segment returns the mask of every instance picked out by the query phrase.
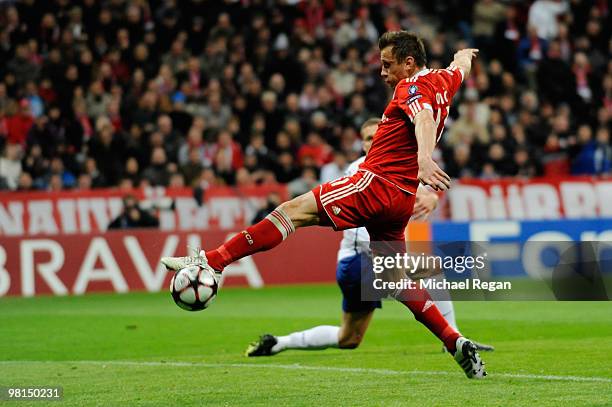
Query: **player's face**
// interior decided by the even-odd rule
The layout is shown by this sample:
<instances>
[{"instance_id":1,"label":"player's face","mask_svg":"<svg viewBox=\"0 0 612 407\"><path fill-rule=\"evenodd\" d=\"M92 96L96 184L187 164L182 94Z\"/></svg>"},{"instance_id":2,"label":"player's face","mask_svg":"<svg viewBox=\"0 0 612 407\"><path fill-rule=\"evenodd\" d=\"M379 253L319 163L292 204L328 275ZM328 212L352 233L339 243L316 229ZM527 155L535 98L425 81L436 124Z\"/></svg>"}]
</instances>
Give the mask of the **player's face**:
<instances>
[{"instance_id":1,"label":"player's face","mask_svg":"<svg viewBox=\"0 0 612 407\"><path fill-rule=\"evenodd\" d=\"M363 139L363 149L366 154L368 153L371 147L374 135L378 127L377 125L374 125L366 127L361 131L362 141Z\"/></svg>"},{"instance_id":2,"label":"player's face","mask_svg":"<svg viewBox=\"0 0 612 407\"><path fill-rule=\"evenodd\" d=\"M398 62L393 55L392 50L394 46L388 46L381 51L381 76L383 79L390 87L395 88L398 82L406 78L410 77L410 73L414 71L414 59L411 57L406 58L406 60L402 62Z\"/></svg>"}]
</instances>

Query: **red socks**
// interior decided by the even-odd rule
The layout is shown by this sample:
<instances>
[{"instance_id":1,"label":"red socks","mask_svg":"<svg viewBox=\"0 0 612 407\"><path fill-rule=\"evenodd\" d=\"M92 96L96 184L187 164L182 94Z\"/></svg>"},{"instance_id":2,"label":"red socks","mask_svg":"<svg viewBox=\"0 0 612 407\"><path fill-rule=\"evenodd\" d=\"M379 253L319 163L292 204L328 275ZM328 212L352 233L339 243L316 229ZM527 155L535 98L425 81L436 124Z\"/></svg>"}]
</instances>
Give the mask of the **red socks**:
<instances>
[{"instance_id":1,"label":"red socks","mask_svg":"<svg viewBox=\"0 0 612 407\"><path fill-rule=\"evenodd\" d=\"M258 252L268 250L273 248L279 244L296 230L289 217L278 207L263 220L256 224L239 233L217 249L206 252L209 265L218 271L222 271L226 266L235 261Z\"/></svg>"},{"instance_id":2,"label":"red socks","mask_svg":"<svg viewBox=\"0 0 612 407\"><path fill-rule=\"evenodd\" d=\"M399 298L400 302L410 309L414 315L416 320L420 322L424 325L443 342L448 351L454 355L456 348L456 339L461 336L447 321L441 313L427 291L419 288L416 288L403 291Z\"/></svg>"}]
</instances>

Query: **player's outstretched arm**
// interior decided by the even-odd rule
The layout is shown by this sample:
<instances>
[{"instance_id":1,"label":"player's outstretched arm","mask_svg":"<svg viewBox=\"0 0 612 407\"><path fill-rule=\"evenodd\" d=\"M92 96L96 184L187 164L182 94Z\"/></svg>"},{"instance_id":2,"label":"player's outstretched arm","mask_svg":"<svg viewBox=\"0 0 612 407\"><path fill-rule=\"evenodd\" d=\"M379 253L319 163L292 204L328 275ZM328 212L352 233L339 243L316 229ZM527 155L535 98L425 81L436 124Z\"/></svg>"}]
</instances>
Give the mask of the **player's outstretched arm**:
<instances>
[{"instance_id":1,"label":"player's outstretched arm","mask_svg":"<svg viewBox=\"0 0 612 407\"><path fill-rule=\"evenodd\" d=\"M450 186L450 178L435 162L431 156L435 147L436 139L436 132L437 128L431 110L424 109L416 115L414 120L416 137L418 146L418 178L421 183L429 186L436 190L447 190Z\"/></svg>"},{"instance_id":2,"label":"player's outstretched arm","mask_svg":"<svg viewBox=\"0 0 612 407\"><path fill-rule=\"evenodd\" d=\"M479 49L469 48L458 50L454 55L454 59L451 64L452 65L459 67L464 74L464 79L468 77L470 73L472 65L472 60L478 55Z\"/></svg>"}]
</instances>

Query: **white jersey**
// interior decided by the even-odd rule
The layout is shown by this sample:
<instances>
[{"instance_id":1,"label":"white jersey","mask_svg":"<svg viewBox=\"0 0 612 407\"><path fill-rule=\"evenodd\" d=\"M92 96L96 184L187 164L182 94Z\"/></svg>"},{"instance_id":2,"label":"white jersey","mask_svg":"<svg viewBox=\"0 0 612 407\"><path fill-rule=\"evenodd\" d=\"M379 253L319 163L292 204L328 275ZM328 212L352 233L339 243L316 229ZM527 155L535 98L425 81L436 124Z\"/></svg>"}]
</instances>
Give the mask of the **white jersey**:
<instances>
[{"instance_id":1,"label":"white jersey","mask_svg":"<svg viewBox=\"0 0 612 407\"><path fill-rule=\"evenodd\" d=\"M337 261L354 256L363 252L369 250L370 237L365 227L361 227L357 228L349 229L343 231L343 238L341 242L337 257ZM345 172L345 176L350 176L355 174L358 170L360 164L365 160L365 156L363 156L351 163Z\"/></svg>"}]
</instances>

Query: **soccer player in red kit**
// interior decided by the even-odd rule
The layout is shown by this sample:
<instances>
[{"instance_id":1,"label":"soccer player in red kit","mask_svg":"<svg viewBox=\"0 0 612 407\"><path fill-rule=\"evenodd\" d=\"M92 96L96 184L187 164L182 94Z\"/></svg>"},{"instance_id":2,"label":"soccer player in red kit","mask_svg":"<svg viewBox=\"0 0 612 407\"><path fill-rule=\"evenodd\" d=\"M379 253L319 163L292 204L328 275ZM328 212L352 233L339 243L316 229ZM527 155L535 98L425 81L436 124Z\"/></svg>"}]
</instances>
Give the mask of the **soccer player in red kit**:
<instances>
[{"instance_id":1,"label":"soccer player in red kit","mask_svg":"<svg viewBox=\"0 0 612 407\"><path fill-rule=\"evenodd\" d=\"M373 242L391 242L404 241L404 230L412 214L419 182L438 190L447 190L450 186L450 179L433 160L432 154L444 126L452 98L471 69L471 63L478 51L474 49L459 50L448 68L431 70L426 68L426 56L423 43L416 35L403 31L384 33L379 40L381 63L381 76L386 83L395 89L392 99L387 106L366 159L356 174L323 184L304 194L282 204L263 220L241 232L216 249L202 252L196 257L165 257L161 262L169 269L178 270L194 263L220 274L227 265L239 259L257 252L271 249L279 244L298 228L315 225L330 226L337 230L365 226ZM424 289L412 288L407 296L396 293L396 298L411 310L417 320L423 324L442 341L469 378L483 378L486 374L483 363L474 344L449 325Z\"/></svg>"}]
</instances>

